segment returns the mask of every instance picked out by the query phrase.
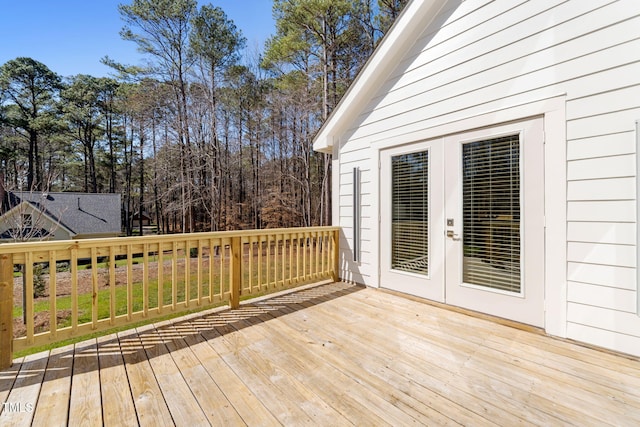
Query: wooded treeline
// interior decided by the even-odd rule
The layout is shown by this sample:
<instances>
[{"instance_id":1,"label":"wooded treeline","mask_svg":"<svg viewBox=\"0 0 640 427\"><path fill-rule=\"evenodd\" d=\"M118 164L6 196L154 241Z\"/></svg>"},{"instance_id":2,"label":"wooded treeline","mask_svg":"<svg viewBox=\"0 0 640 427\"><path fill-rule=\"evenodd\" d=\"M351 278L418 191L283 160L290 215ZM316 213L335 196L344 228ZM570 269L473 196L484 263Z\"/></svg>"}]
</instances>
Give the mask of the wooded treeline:
<instances>
[{"instance_id":1,"label":"wooded treeline","mask_svg":"<svg viewBox=\"0 0 640 427\"><path fill-rule=\"evenodd\" d=\"M138 45L144 66L129 66L107 57L102 60L115 70L111 77L79 75L62 78L40 62L27 57L16 58L0 66L0 164L7 187L35 191L121 192L126 233L131 235L138 226L131 221L134 213L144 211L157 222L160 233L278 227L325 225L330 224L330 157L312 151L312 139L407 0L274 0L273 8L277 32L268 40L262 52L247 50L244 37L221 8L208 5L199 6L195 0L137 0L118 6L124 23L120 36Z\"/></svg>"}]
</instances>

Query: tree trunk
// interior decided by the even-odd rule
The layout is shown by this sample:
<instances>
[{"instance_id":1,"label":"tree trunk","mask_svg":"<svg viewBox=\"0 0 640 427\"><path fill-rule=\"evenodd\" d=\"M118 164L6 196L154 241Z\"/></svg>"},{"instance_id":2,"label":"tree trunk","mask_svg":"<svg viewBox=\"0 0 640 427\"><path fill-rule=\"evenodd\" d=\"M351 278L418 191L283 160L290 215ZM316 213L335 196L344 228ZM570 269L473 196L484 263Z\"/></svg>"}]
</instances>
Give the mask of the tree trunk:
<instances>
[{"instance_id":1,"label":"tree trunk","mask_svg":"<svg viewBox=\"0 0 640 427\"><path fill-rule=\"evenodd\" d=\"M26 191L32 191L36 189L36 187L34 184L35 179L34 172L36 160L35 161L35 156L37 144L37 133L33 130L29 130L29 144L28 163L27 186Z\"/></svg>"},{"instance_id":2,"label":"tree trunk","mask_svg":"<svg viewBox=\"0 0 640 427\"><path fill-rule=\"evenodd\" d=\"M139 130L140 148L140 155L139 159L140 165L139 167L140 171L139 179L140 179L139 206L138 210L139 228L139 235L142 236L143 234L143 222L144 200L144 194L145 190L144 185L144 144L145 140L144 135L144 130L141 124Z\"/></svg>"}]
</instances>

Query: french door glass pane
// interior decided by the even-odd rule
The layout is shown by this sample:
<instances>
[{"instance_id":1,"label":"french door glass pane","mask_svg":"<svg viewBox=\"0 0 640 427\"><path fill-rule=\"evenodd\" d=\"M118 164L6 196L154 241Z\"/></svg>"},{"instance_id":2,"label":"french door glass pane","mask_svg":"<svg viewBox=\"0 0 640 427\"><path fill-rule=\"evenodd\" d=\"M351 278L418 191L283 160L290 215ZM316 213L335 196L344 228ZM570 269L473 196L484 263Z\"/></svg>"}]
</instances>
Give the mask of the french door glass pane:
<instances>
[{"instance_id":1,"label":"french door glass pane","mask_svg":"<svg viewBox=\"0 0 640 427\"><path fill-rule=\"evenodd\" d=\"M463 244L464 248L463 267L463 282L511 292L520 292L521 286L520 263L520 173L519 135L463 144L462 149L463 179Z\"/></svg>"},{"instance_id":2,"label":"french door glass pane","mask_svg":"<svg viewBox=\"0 0 640 427\"><path fill-rule=\"evenodd\" d=\"M429 155L428 151L392 156L392 248L391 252L392 258L391 265L393 269L428 275L428 195Z\"/></svg>"}]
</instances>

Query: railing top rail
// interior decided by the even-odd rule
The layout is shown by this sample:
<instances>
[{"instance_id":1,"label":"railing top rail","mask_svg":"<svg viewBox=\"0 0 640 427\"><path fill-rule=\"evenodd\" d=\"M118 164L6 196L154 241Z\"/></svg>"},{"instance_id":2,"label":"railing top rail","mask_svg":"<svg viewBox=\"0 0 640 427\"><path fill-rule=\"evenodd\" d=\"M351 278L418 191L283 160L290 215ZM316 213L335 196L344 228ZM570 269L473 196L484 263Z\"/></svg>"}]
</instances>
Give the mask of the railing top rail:
<instances>
[{"instance_id":1,"label":"railing top rail","mask_svg":"<svg viewBox=\"0 0 640 427\"><path fill-rule=\"evenodd\" d=\"M44 241L9 243L4 243L0 244L0 254L7 254L21 252L56 250L67 250L73 247L80 248L88 248L98 246L137 245L147 243L159 243L175 241L195 241L205 239L227 239L233 237L242 237L262 235L285 234L325 231L336 231L341 228L337 226L320 226L318 227L308 227L265 229L224 231L212 232L188 233L142 236L99 238L71 240Z\"/></svg>"}]
</instances>

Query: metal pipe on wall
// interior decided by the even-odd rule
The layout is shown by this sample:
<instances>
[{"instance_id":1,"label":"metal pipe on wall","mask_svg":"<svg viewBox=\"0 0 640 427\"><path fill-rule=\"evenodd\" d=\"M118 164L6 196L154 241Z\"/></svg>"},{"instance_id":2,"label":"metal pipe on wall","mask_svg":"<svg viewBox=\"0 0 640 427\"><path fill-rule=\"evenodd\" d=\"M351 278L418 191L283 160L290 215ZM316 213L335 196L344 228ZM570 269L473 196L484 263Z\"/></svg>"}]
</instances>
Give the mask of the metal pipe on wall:
<instances>
[{"instance_id":1,"label":"metal pipe on wall","mask_svg":"<svg viewBox=\"0 0 640 427\"><path fill-rule=\"evenodd\" d=\"M359 167L354 167L353 170L353 249L353 262L360 262L360 238L361 240L360 231L361 222L360 189L360 171Z\"/></svg>"}]
</instances>

